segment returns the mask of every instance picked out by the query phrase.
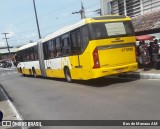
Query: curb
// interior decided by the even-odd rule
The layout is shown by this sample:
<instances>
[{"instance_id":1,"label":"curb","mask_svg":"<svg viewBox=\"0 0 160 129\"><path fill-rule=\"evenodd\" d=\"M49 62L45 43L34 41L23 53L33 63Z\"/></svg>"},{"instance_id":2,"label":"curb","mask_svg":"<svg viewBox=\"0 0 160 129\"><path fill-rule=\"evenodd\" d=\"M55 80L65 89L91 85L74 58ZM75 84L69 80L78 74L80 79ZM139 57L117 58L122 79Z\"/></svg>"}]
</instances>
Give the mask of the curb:
<instances>
[{"instance_id":1,"label":"curb","mask_svg":"<svg viewBox=\"0 0 160 129\"><path fill-rule=\"evenodd\" d=\"M12 109L16 116L17 120L23 121L23 120L22 116L18 113L18 111L11 101L9 97L8 97L6 92L2 85L0 83L0 90L3 95L5 98L7 102ZM26 127L20 127L23 129L29 129Z\"/></svg>"},{"instance_id":2,"label":"curb","mask_svg":"<svg viewBox=\"0 0 160 129\"><path fill-rule=\"evenodd\" d=\"M132 72L130 73L124 73L118 76L121 77L133 78L138 79L160 79L160 74L148 73Z\"/></svg>"}]
</instances>

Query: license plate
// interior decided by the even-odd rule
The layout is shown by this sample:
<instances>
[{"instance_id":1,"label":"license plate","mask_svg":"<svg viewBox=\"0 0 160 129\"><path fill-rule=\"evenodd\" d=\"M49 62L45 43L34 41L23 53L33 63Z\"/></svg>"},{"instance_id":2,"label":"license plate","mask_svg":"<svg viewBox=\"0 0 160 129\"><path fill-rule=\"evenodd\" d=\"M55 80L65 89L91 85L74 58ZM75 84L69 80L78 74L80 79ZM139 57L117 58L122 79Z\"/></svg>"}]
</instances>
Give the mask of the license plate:
<instances>
[{"instance_id":1,"label":"license plate","mask_svg":"<svg viewBox=\"0 0 160 129\"><path fill-rule=\"evenodd\" d=\"M122 67L121 69L117 69L117 72L120 73L124 71L124 69Z\"/></svg>"}]
</instances>

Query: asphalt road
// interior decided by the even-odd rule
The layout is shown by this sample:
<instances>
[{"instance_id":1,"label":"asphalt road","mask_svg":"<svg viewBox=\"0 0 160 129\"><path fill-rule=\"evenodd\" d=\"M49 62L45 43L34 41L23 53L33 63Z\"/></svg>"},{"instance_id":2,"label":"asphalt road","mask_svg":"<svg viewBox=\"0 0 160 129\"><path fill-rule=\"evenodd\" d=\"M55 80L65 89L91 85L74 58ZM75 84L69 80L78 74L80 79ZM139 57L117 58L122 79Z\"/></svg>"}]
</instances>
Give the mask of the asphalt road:
<instances>
[{"instance_id":1,"label":"asphalt road","mask_svg":"<svg viewBox=\"0 0 160 129\"><path fill-rule=\"evenodd\" d=\"M76 81L73 83L68 83L61 79L48 79L28 77L24 77L18 74L13 70L0 70L0 82L8 93L14 104L18 110L25 120L160 120L160 80L143 80L145 79L137 80L124 79L112 78L100 79L89 81ZM92 127L73 127L73 129L77 129L82 128L91 129ZM94 127L96 129L108 129L108 127ZM53 127L57 129L61 128L72 129L71 127ZM131 129L136 127L121 127L121 128L126 129ZM117 129L117 127L109 127L109 129ZM143 127L137 127L136 128L140 129Z\"/></svg>"}]
</instances>

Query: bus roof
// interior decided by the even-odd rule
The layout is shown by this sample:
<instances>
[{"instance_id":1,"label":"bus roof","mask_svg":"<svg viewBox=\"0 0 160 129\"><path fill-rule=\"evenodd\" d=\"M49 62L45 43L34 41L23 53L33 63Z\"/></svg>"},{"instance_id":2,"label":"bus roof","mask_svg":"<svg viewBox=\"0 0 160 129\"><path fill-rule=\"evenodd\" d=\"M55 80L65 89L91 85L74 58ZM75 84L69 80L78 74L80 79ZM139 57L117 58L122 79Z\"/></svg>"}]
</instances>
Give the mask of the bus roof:
<instances>
[{"instance_id":1,"label":"bus roof","mask_svg":"<svg viewBox=\"0 0 160 129\"><path fill-rule=\"evenodd\" d=\"M85 24L85 19L82 19L82 20L72 25L67 26L62 28L47 36L42 39L42 41L43 43L56 37L66 33L67 32L75 29Z\"/></svg>"},{"instance_id":2,"label":"bus roof","mask_svg":"<svg viewBox=\"0 0 160 129\"><path fill-rule=\"evenodd\" d=\"M37 42L32 42L34 43L29 43L20 47L19 50L21 50L32 47L33 46L37 45Z\"/></svg>"},{"instance_id":3,"label":"bus roof","mask_svg":"<svg viewBox=\"0 0 160 129\"><path fill-rule=\"evenodd\" d=\"M83 19L76 23L72 25L66 26L58 30L43 38L36 42L31 43L24 45L19 48L19 50L21 50L32 47L33 46L37 45L37 42L41 41L43 43L52 39L56 37L66 33L75 29L86 24L87 23L95 22L96 19L96 21L101 20L107 20L122 19L126 19L124 18L130 19L130 18L126 16L114 15L105 15L103 16L102 16L90 18Z\"/></svg>"},{"instance_id":4,"label":"bus roof","mask_svg":"<svg viewBox=\"0 0 160 129\"><path fill-rule=\"evenodd\" d=\"M76 23L72 25L64 27L60 29L45 37L41 40L42 42L43 43L56 37L66 33L75 29L79 27L85 25L83 24L94 22L95 20L99 21L97 20L107 20L126 19L126 17L129 21L130 18L128 16L114 15L105 15L103 16L102 16L90 18L83 19Z\"/></svg>"},{"instance_id":5,"label":"bus roof","mask_svg":"<svg viewBox=\"0 0 160 129\"><path fill-rule=\"evenodd\" d=\"M108 20L119 19L130 18L128 16L118 15L105 15L103 16L93 17L94 20Z\"/></svg>"}]
</instances>

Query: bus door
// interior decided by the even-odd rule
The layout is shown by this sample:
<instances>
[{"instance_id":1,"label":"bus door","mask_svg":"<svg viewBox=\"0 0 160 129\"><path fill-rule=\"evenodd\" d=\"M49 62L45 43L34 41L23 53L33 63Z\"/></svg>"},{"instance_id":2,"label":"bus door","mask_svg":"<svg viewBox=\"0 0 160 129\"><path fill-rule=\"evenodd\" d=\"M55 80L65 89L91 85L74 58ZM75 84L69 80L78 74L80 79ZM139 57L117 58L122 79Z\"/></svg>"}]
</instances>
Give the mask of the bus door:
<instances>
[{"instance_id":1,"label":"bus door","mask_svg":"<svg viewBox=\"0 0 160 129\"><path fill-rule=\"evenodd\" d=\"M72 43L71 48L73 55L76 55L74 56L72 57L76 59L73 59L75 69L76 68L82 68L80 60L81 47L80 40L80 29L77 29L71 32L71 41Z\"/></svg>"}]
</instances>

